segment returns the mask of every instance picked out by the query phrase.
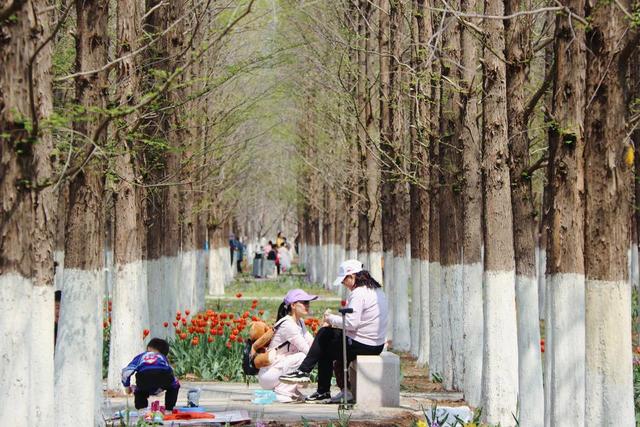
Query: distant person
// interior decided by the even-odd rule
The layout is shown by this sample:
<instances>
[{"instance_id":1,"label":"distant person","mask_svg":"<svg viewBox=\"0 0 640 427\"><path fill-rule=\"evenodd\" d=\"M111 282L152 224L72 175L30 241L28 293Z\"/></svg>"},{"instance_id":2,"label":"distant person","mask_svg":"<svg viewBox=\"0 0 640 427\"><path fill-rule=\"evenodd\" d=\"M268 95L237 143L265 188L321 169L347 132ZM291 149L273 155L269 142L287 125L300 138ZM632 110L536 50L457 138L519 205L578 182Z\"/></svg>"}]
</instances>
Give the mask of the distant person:
<instances>
[{"instance_id":1,"label":"distant person","mask_svg":"<svg viewBox=\"0 0 640 427\"><path fill-rule=\"evenodd\" d=\"M54 294L54 348L57 341L57 334L59 317L60 313L61 295L61 291L57 290Z\"/></svg>"},{"instance_id":2,"label":"distant person","mask_svg":"<svg viewBox=\"0 0 640 427\"><path fill-rule=\"evenodd\" d=\"M277 274L279 274L279 269L277 251L270 240L267 246L269 248L266 259L268 261L267 266L267 270L265 273L265 277L272 277L273 273L273 268L275 265Z\"/></svg>"},{"instance_id":3,"label":"distant person","mask_svg":"<svg viewBox=\"0 0 640 427\"><path fill-rule=\"evenodd\" d=\"M278 253L279 261L280 268L283 273L289 271L291 267L291 254L288 247L289 246L285 241L285 244L278 249Z\"/></svg>"},{"instance_id":4,"label":"distant person","mask_svg":"<svg viewBox=\"0 0 640 427\"><path fill-rule=\"evenodd\" d=\"M281 231L278 231L276 239L276 248L279 248L285 243L286 239L283 235Z\"/></svg>"},{"instance_id":5,"label":"distant person","mask_svg":"<svg viewBox=\"0 0 640 427\"><path fill-rule=\"evenodd\" d=\"M235 240L235 245L237 253L237 271L238 273L242 273L242 264L246 247L242 242L241 240Z\"/></svg>"},{"instance_id":6,"label":"distant person","mask_svg":"<svg viewBox=\"0 0 640 427\"><path fill-rule=\"evenodd\" d=\"M147 351L139 354L122 370L122 384L126 389L128 394L133 392L135 398L134 403L136 409L148 408L148 396L159 394L162 390L166 390L165 397L165 407L167 411L171 411L176 404L180 385L167 359L169 351L169 345L167 341L159 338L152 338L147 345ZM131 376L136 373L136 385L133 390L130 383Z\"/></svg>"},{"instance_id":7,"label":"distant person","mask_svg":"<svg viewBox=\"0 0 640 427\"><path fill-rule=\"evenodd\" d=\"M230 265L233 266L234 253L235 249L235 245L234 240L235 242L235 236L234 234L230 234L229 236L229 240L230 260Z\"/></svg>"}]
</instances>

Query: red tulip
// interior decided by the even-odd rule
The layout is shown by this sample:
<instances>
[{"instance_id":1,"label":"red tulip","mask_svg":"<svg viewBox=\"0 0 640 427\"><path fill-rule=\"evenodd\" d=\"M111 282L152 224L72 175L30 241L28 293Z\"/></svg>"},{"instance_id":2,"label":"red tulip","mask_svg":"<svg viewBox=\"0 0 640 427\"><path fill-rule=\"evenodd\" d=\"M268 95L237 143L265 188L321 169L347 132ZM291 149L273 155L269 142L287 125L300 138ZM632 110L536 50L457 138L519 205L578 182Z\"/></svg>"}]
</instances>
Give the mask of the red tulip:
<instances>
[{"instance_id":1,"label":"red tulip","mask_svg":"<svg viewBox=\"0 0 640 427\"><path fill-rule=\"evenodd\" d=\"M185 313L187 316L190 315L190 310L186 309L188 310L185 310Z\"/></svg>"},{"instance_id":2,"label":"red tulip","mask_svg":"<svg viewBox=\"0 0 640 427\"><path fill-rule=\"evenodd\" d=\"M236 296L237 298L241 298L242 297L242 293L237 293Z\"/></svg>"},{"instance_id":3,"label":"red tulip","mask_svg":"<svg viewBox=\"0 0 640 427\"><path fill-rule=\"evenodd\" d=\"M179 334L181 340L183 340L187 338L187 334L183 332L184 333L180 333L180 336Z\"/></svg>"},{"instance_id":4,"label":"red tulip","mask_svg":"<svg viewBox=\"0 0 640 427\"><path fill-rule=\"evenodd\" d=\"M341 300L341 306L344 307L345 307L347 303L346 300Z\"/></svg>"},{"instance_id":5,"label":"red tulip","mask_svg":"<svg viewBox=\"0 0 640 427\"><path fill-rule=\"evenodd\" d=\"M163 324L163 325L165 328L168 327L169 323L165 321Z\"/></svg>"},{"instance_id":6,"label":"red tulip","mask_svg":"<svg viewBox=\"0 0 640 427\"><path fill-rule=\"evenodd\" d=\"M231 349L231 342L227 341L227 343L225 344L228 349Z\"/></svg>"},{"instance_id":7,"label":"red tulip","mask_svg":"<svg viewBox=\"0 0 640 427\"><path fill-rule=\"evenodd\" d=\"M172 323L175 329L178 325L178 322L177 321Z\"/></svg>"},{"instance_id":8,"label":"red tulip","mask_svg":"<svg viewBox=\"0 0 640 427\"><path fill-rule=\"evenodd\" d=\"M211 336L208 337L208 342L211 343L214 341L214 338Z\"/></svg>"},{"instance_id":9,"label":"red tulip","mask_svg":"<svg viewBox=\"0 0 640 427\"><path fill-rule=\"evenodd\" d=\"M144 329L143 332L143 338L144 338L149 335L150 332L149 329Z\"/></svg>"}]
</instances>

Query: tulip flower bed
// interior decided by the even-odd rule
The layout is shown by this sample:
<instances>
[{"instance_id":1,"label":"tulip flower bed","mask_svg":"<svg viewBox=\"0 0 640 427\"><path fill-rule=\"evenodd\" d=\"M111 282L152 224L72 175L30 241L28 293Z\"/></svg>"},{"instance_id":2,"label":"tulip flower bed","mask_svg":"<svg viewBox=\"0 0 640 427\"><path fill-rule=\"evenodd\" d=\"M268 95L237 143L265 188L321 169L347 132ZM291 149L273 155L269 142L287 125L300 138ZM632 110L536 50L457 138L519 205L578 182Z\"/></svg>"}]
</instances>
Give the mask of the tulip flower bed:
<instances>
[{"instance_id":1,"label":"tulip flower bed","mask_svg":"<svg viewBox=\"0 0 640 427\"><path fill-rule=\"evenodd\" d=\"M274 321L265 318L266 311L258 307L258 300L251 300L251 306L235 311L230 310L220 311L209 309L204 312L193 315L187 310L176 313L175 321L165 323L167 327L174 327L174 337L170 340L170 361L177 376L193 375L202 380L225 381L256 381L255 377L245 377L242 371L242 354L245 342L248 338L251 321L265 320L268 324ZM314 332L318 329L320 320L315 318L307 318L304 323ZM238 300L243 295L237 294Z\"/></svg>"},{"instance_id":2,"label":"tulip flower bed","mask_svg":"<svg viewBox=\"0 0 640 427\"><path fill-rule=\"evenodd\" d=\"M253 300L251 306L242 312L219 312L210 309L192 316L188 309L183 312L178 311L172 324L174 329L174 338L170 340L170 361L178 377L191 374L205 380L230 381L241 381L245 379L241 369L242 354L244 343L248 336L248 327L251 321L260 320L265 311L257 308L258 300Z\"/></svg>"}]
</instances>

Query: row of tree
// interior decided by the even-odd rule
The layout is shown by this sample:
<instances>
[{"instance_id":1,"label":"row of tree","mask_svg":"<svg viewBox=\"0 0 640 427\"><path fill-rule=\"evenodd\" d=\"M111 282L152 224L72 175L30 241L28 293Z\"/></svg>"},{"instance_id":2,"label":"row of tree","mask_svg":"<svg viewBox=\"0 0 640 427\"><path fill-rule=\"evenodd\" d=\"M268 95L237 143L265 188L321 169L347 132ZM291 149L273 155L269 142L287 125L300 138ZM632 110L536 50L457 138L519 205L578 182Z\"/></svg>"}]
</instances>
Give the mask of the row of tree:
<instances>
[{"instance_id":1,"label":"row of tree","mask_svg":"<svg viewBox=\"0 0 640 427\"><path fill-rule=\"evenodd\" d=\"M102 388L103 321L108 321L106 299L111 299L108 390L120 390L120 370L143 348L142 329L151 329L156 337L166 333L162 323L172 318L177 310L204 308L205 293L222 294L231 276L228 241L241 188L265 171L254 157L261 129L253 123L260 118L255 105L264 94L245 88L253 72L274 60L271 50L247 45L246 34L258 39L262 14L251 15L254 0L214 1L117 0L110 1L11 0L0 2L0 239L0 377L0 424L22 426L55 425L102 425ZM62 297L54 359L54 282ZM114 282L108 295L105 289L105 260L114 257L110 275Z\"/></svg>"},{"instance_id":2,"label":"row of tree","mask_svg":"<svg viewBox=\"0 0 640 427\"><path fill-rule=\"evenodd\" d=\"M297 24L288 36L305 41L299 52L308 69L296 83L300 94L298 136L300 205L299 210L304 262L311 280L329 284L341 259L358 257L383 282L390 298L392 323L388 333L396 350L410 350L434 374L441 374L446 388L462 390L471 406L482 406L485 421L505 426L514 425L514 414L523 426L564 425L634 425L631 323L631 297L628 262L634 218L634 142L638 143L638 3L571 0L556 2L495 1L351 0L333 4L309 5L293 19ZM543 376L539 318L545 318L546 351Z\"/></svg>"}]
</instances>

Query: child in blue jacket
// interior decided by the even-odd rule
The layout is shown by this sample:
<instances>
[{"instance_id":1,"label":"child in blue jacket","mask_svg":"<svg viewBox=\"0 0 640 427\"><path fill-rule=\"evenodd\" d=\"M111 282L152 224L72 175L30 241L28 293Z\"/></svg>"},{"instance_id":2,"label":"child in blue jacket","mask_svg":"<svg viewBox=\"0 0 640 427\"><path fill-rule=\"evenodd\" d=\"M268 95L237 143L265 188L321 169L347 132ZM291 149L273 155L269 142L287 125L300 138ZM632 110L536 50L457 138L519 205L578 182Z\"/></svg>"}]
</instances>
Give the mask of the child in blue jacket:
<instances>
[{"instance_id":1,"label":"child in blue jacket","mask_svg":"<svg viewBox=\"0 0 640 427\"><path fill-rule=\"evenodd\" d=\"M159 393L163 390L166 390L165 399L165 406L166 410L171 411L174 407L176 403L180 386L167 359L169 351L169 345L167 341L159 338L154 338L149 341L146 352L137 355L122 371L122 383L129 393L134 392L135 402L135 409L147 408L148 404L148 397ZM136 385L133 391L130 383L130 378L135 372L136 376Z\"/></svg>"}]
</instances>

